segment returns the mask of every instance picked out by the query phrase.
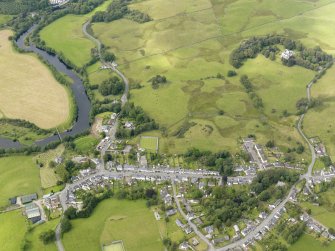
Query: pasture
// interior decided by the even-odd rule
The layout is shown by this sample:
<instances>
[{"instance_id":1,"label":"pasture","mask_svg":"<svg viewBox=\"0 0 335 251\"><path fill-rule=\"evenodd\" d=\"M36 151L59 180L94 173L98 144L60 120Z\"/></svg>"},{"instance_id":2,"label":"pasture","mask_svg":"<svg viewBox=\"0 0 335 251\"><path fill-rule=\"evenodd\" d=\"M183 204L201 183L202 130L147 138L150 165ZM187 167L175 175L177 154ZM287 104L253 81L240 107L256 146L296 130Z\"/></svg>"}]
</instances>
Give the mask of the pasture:
<instances>
[{"instance_id":1,"label":"pasture","mask_svg":"<svg viewBox=\"0 0 335 251\"><path fill-rule=\"evenodd\" d=\"M99 140L95 138L95 137L91 135L87 135L79 138L74 141L75 146L78 151L85 153L87 153L91 151L96 147L99 142Z\"/></svg>"},{"instance_id":2,"label":"pasture","mask_svg":"<svg viewBox=\"0 0 335 251\"><path fill-rule=\"evenodd\" d=\"M67 15L55 21L40 31L40 35L41 39L46 42L46 45L54 49L59 53L61 53L68 59L77 66L81 67L91 59L90 50L96 46L93 42L86 38L82 31L82 26L96 11L100 11L105 9L111 1L109 0L102 5L98 7L93 11L85 15Z\"/></svg>"},{"instance_id":3,"label":"pasture","mask_svg":"<svg viewBox=\"0 0 335 251\"><path fill-rule=\"evenodd\" d=\"M104 245L103 247L103 251L125 251L123 245L122 241L117 241L115 242L114 242L108 245Z\"/></svg>"},{"instance_id":4,"label":"pasture","mask_svg":"<svg viewBox=\"0 0 335 251\"><path fill-rule=\"evenodd\" d=\"M311 92L312 97L322 100L322 105L315 108L309 110L305 116L304 125L304 129L307 135L310 137L317 135L325 145L328 153L334 162L335 158L335 127L333 117L328 115L335 113L335 91L334 87L335 79L335 68L334 66L328 70L325 76L324 76L312 87Z\"/></svg>"},{"instance_id":5,"label":"pasture","mask_svg":"<svg viewBox=\"0 0 335 251\"><path fill-rule=\"evenodd\" d=\"M11 43L7 38L13 33L7 29L0 31L0 71L2 71L0 85L0 109L2 114L9 118L16 118L26 120L33 123L42 128L53 128L67 121L69 117L69 110L70 104L68 94L65 88L54 79L52 74L45 65L44 65L34 56L26 54L19 54L12 50Z\"/></svg>"},{"instance_id":6,"label":"pasture","mask_svg":"<svg viewBox=\"0 0 335 251\"><path fill-rule=\"evenodd\" d=\"M21 249L21 245L28 227L28 223L26 219L22 214L20 210L16 210L9 212L0 214L0 245L2 250L11 251L16 251Z\"/></svg>"},{"instance_id":7,"label":"pasture","mask_svg":"<svg viewBox=\"0 0 335 251\"><path fill-rule=\"evenodd\" d=\"M63 239L63 244L67 250L100 250L102 244L110 243L118 240L122 240L126 251L155 251L164 250L161 238L160 237L157 224L152 211L145 206L145 201L133 201L109 199L100 203L89 218L83 219L78 219L71 221L73 228L69 233L64 234ZM133 231L140 229L142 231Z\"/></svg>"},{"instance_id":8,"label":"pasture","mask_svg":"<svg viewBox=\"0 0 335 251\"><path fill-rule=\"evenodd\" d=\"M0 25L2 25L6 23L12 19L14 17L10 15L6 15L0 14Z\"/></svg>"},{"instance_id":9,"label":"pasture","mask_svg":"<svg viewBox=\"0 0 335 251\"><path fill-rule=\"evenodd\" d=\"M335 242L333 241L328 245L323 245L322 242L316 239L312 236L308 234L303 234L298 240L297 242L292 245L288 247L288 251L304 250L305 251L314 251L318 250L327 251L331 251L335 249Z\"/></svg>"},{"instance_id":10,"label":"pasture","mask_svg":"<svg viewBox=\"0 0 335 251\"><path fill-rule=\"evenodd\" d=\"M8 199L11 197L26 194L32 193L40 191L41 184L39 176L39 169L33 161L31 156L13 156L9 157L4 157L0 158L0 185L0 207L8 204Z\"/></svg>"},{"instance_id":11,"label":"pasture","mask_svg":"<svg viewBox=\"0 0 335 251\"><path fill-rule=\"evenodd\" d=\"M41 184L42 188L47 188L52 187L56 185L59 178L55 172L55 168L50 167L50 162L55 160L56 157L62 156L63 153L65 149L63 145L59 145L56 149L49 150L46 152L39 154L33 158L33 161L38 162L38 163L43 165L44 166L39 169L40 171Z\"/></svg>"},{"instance_id":12,"label":"pasture","mask_svg":"<svg viewBox=\"0 0 335 251\"><path fill-rule=\"evenodd\" d=\"M42 232L50 230L55 230L57 225L59 222L59 217L58 219L52 220L39 225L34 226L31 231L27 232L26 239L30 244L27 250L36 251L34 250L43 251L57 251L57 248L55 242L51 242L51 243L45 245L39 238L39 236Z\"/></svg>"}]
</instances>

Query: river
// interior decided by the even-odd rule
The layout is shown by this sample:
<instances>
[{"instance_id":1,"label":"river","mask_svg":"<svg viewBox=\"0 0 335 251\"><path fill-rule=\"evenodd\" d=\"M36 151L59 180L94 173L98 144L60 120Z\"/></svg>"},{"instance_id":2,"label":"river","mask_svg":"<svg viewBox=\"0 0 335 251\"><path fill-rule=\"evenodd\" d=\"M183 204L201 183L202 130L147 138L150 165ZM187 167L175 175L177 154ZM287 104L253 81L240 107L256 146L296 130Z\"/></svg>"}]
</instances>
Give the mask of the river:
<instances>
[{"instance_id":1,"label":"river","mask_svg":"<svg viewBox=\"0 0 335 251\"><path fill-rule=\"evenodd\" d=\"M26 46L24 42L27 36L32 33L36 26L37 25L33 26L26 32L21 35L16 42L19 48L24 49L22 50L33 52L39 55L51 65L58 71L66 75L72 79L72 83L71 87L78 110L78 115L74 123L72 128L64 132L60 132L60 137L62 138L68 136L74 136L87 130L90 128L89 115L91 107L90 101L86 93L85 88L82 81L78 75L74 71L69 68L55 55L50 54L45 51L38 48L32 44ZM14 148L16 149L25 147L19 143L12 140L0 137L0 148L5 149ZM40 140L33 143L38 146L43 147L50 143L55 142L60 140L59 135L52 135Z\"/></svg>"}]
</instances>

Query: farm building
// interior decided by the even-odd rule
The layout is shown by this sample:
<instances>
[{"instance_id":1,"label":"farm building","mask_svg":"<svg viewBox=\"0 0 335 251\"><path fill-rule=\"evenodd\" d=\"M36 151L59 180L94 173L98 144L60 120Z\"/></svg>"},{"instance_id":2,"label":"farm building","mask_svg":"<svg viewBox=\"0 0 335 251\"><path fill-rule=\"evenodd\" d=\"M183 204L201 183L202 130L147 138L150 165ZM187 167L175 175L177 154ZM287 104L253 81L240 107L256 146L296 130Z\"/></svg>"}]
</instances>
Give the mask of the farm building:
<instances>
[{"instance_id":1,"label":"farm building","mask_svg":"<svg viewBox=\"0 0 335 251\"><path fill-rule=\"evenodd\" d=\"M36 193L35 193L33 194L32 194L21 196L21 202L22 204L26 204L32 202L32 201L37 199L38 198Z\"/></svg>"}]
</instances>

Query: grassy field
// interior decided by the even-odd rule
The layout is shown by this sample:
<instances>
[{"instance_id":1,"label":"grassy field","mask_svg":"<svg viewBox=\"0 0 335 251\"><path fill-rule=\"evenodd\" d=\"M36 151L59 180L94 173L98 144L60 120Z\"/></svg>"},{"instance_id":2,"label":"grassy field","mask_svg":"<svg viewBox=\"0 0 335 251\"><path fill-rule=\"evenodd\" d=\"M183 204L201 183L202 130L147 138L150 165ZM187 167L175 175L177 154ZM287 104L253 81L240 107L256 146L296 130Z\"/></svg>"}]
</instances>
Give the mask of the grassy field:
<instances>
[{"instance_id":1,"label":"grassy field","mask_svg":"<svg viewBox=\"0 0 335 251\"><path fill-rule=\"evenodd\" d=\"M150 152L157 152L158 148L159 149L158 145L159 143L159 139L157 137L147 136L142 136L140 139L140 147L145 149L146 150Z\"/></svg>"},{"instance_id":2,"label":"grassy field","mask_svg":"<svg viewBox=\"0 0 335 251\"><path fill-rule=\"evenodd\" d=\"M96 147L99 142L99 140L94 137L95 136L89 135L87 136L81 137L77 139L74 141L76 149L84 153L92 151Z\"/></svg>"},{"instance_id":3,"label":"grassy field","mask_svg":"<svg viewBox=\"0 0 335 251\"><path fill-rule=\"evenodd\" d=\"M100 250L102 244L107 244L117 240L122 240L127 251L155 251L164 250L161 239L158 232L158 227L152 211L145 206L145 201L131 201L110 199L101 202L95 210L91 217L84 219L72 220L73 228L70 232L65 234L63 238L63 244L67 250ZM136 231L140 229L142 231Z\"/></svg>"},{"instance_id":4,"label":"grassy field","mask_svg":"<svg viewBox=\"0 0 335 251\"><path fill-rule=\"evenodd\" d=\"M42 232L50 230L55 230L56 227L59 222L59 219L55 219L33 227L32 230L28 232L26 236L26 240L30 243L29 248L26 250L36 251L34 250L43 251L57 251L57 248L55 243L53 242L46 245L39 239L39 236Z\"/></svg>"},{"instance_id":5,"label":"grassy field","mask_svg":"<svg viewBox=\"0 0 335 251\"><path fill-rule=\"evenodd\" d=\"M45 41L48 46L54 48L57 52L61 53L74 64L80 67L89 61L91 57L90 54L91 49L95 47L94 43L85 37L85 36L82 32L82 26L96 11L100 11L105 9L111 1L109 0L102 5L97 8L92 12L88 14L84 15L67 15L57 20L43 29L40 33L41 39Z\"/></svg>"},{"instance_id":6,"label":"grassy field","mask_svg":"<svg viewBox=\"0 0 335 251\"><path fill-rule=\"evenodd\" d=\"M17 211L13 211L5 213L1 213L0 216L0 245L2 250L10 251L14 251L21 250L21 245L23 241L25 234L27 230L28 224L25 217L22 215L20 210L15 210Z\"/></svg>"},{"instance_id":7,"label":"grassy field","mask_svg":"<svg viewBox=\"0 0 335 251\"><path fill-rule=\"evenodd\" d=\"M8 30L2 30L0 33L0 71L2 72L0 84L0 107L1 113L10 118L20 118L31 122L42 128L53 128L67 121L69 117L69 108L70 106L67 92L64 87L57 82L53 77L51 73L36 57L29 55L25 55L14 52L8 39L12 32Z\"/></svg>"},{"instance_id":8,"label":"grassy field","mask_svg":"<svg viewBox=\"0 0 335 251\"><path fill-rule=\"evenodd\" d=\"M335 242L333 241L328 245L323 245L322 242L316 239L310 235L309 234L305 234L301 236L297 242L288 248L288 251L295 251L299 250L310 251L322 250L323 251L330 251L335 249Z\"/></svg>"},{"instance_id":9,"label":"grassy field","mask_svg":"<svg viewBox=\"0 0 335 251\"><path fill-rule=\"evenodd\" d=\"M281 116L284 110L294 113L296 101L305 95L305 86L313 76L313 72L299 67L288 68L280 64L279 60L274 62L268 60L261 56L247 62L237 73L242 74L248 74L255 86L265 105L264 113L256 110L239 82L239 77L229 78L225 80L214 78L219 73L225 75L232 67L227 63L230 49L237 45L240 39L233 40L222 38L220 23L216 20L215 6L211 8L200 0L192 4L156 1L145 1L131 6L133 8L148 12L156 20L143 24L139 24L123 19L108 24L102 23L94 24L93 29L95 34L116 53L118 62L132 83L140 83L145 87L132 90L131 100L142 107L159 122L160 126L167 128L169 136L165 138L158 134L160 138L160 152L183 152L187 148L192 146L215 151L223 148L234 151L239 149L237 139L251 133L256 133L259 141L264 144L269 138L274 138L278 145L288 147L291 143L286 140L288 136L297 141L302 141L294 129L295 117L285 118ZM152 89L147 80L158 74L166 76L169 84L156 90ZM194 124L181 136L174 136L187 123ZM165 12L156 9L161 3L164 8ZM188 27L197 27L196 32ZM224 115L219 115L219 111L224 111ZM276 113L271 113L274 108Z\"/></svg>"},{"instance_id":10,"label":"grassy field","mask_svg":"<svg viewBox=\"0 0 335 251\"><path fill-rule=\"evenodd\" d=\"M335 199L335 189L331 189L326 192L320 194L321 199L322 201L322 205L320 206L316 206L310 203L306 202L302 203L303 208L310 208L312 212L313 217L324 225L328 227L330 227L335 228L335 211L333 205L333 203Z\"/></svg>"},{"instance_id":11,"label":"grassy field","mask_svg":"<svg viewBox=\"0 0 335 251\"><path fill-rule=\"evenodd\" d=\"M59 178L55 172L55 168L50 167L49 165L52 160L53 162L55 158L61 156L63 153L65 149L63 145L59 145L56 149L53 149L48 151L44 153L42 153L34 157L33 160L38 163L43 164L43 167L39 168L40 172L41 184L42 188L47 188L55 186Z\"/></svg>"},{"instance_id":12,"label":"grassy field","mask_svg":"<svg viewBox=\"0 0 335 251\"><path fill-rule=\"evenodd\" d=\"M8 199L11 197L30 193L39 192L41 185L39 175L39 170L34 162L30 156L14 156L10 157L6 157L0 158L0 185L0 206L4 206L8 204Z\"/></svg>"},{"instance_id":13,"label":"grassy field","mask_svg":"<svg viewBox=\"0 0 335 251\"><path fill-rule=\"evenodd\" d=\"M13 18L13 16L9 15L4 15L0 14L0 25L7 23L7 22Z\"/></svg>"},{"instance_id":14,"label":"grassy field","mask_svg":"<svg viewBox=\"0 0 335 251\"><path fill-rule=\"evenodd\" d=\"M325 145L328 153L334 162L335 158L335 131L334 122L330 114L334 114L335 110L335 91L334 87L335 79L335 68L334 66L327 71L326 75L313 86L311 91L312 97L322 99L323 105L310 110L309 110L305 118L304 123L304 127L306 134L310 137L317 135Z\"/></svg>"}]
</instances>

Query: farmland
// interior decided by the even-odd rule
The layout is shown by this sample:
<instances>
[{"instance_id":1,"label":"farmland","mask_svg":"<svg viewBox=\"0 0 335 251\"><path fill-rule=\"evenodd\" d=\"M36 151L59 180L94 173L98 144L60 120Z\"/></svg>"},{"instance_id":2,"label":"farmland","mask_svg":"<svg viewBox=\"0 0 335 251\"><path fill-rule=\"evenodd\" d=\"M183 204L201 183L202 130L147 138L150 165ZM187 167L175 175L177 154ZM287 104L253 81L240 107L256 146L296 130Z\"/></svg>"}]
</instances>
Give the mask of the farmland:
<instances>
[{"instance_id":1,"label":"farmland","mask_svg":"<svg viewBox=\"0 0 335 251\"><path fill-rule=\"evenodd\" d=\"M69 109L70 105L67 91L53 77L51 73L35 56L29 55L24 55L14 52L8 39L12 32L8 30L0 31L0 71L2 72L0 86L0 109L2 114L9 118L17 118L26 120L31 122L42 128L52 128L66 122L69 118Z\"/></svg>"},{"instance_id":2,"label":"farmland","mask_svg":"<svg viewBox=\"0 0 335 251\"><path fill-rule=\"evenodd\" d=\"M39 192L41 185L39 175L39 171L36 165L32 160L31 156L14 156L10 157L6 157L0 158L0 174L1 172L0 181L1 185L0 190L0 207L8 204L8 199L11 197L30 193Z\"/></svg>"},{"instance_id":3,"label":"farmland","mask_svg":"<svg viewBox=\"0 0 335 251\"><path fill-rule=\"evenodd\" d=\"M25 217L23 217L20 210L15 210L17 211L13 211L5 213L1 213L0 216L0 242L1 248L2 250L11 251L15 251L20 250L24 237L26 230L27 232L28 224Z\"/></svg>"},{"instance_id":4,"label":"farmland","mask_svg":"<svg viewBox=\"0 0 335 251\"><path fill-rule=\"evenodd\" d=\"M63 242L66 249L71 250L79 249L84 251L87 250L99 250L102 244L108 244L113 241L122 240L126 250L131 251L135 250L142 251L156 251L163 250L162 242L158 232L158 227L152 211L149 210L145 205L145 201L132 201L109 199L100 203L91 216L86 219L77 219L72 221L73 228L70 232L65 234L63 238ZM133 232L134 229L142 229L139 231Z\"/></svg>"},{"instance_id":5,"label":"farmland","mask_svg":"<svg viewBox=\"0 0 335 251\"><path fill-rule=\"evenodd\" d=\"M322 245L324 244L320 241L315 239L315 238L308 234L305 234L301 237L300 237L298 241L294 244L288 248L288 251L294 251L298 250L311 251L319 250L328 251L334 250L335 246L335 243L333 242L332 242L328 245Z\"/></svg>"},{"instance_id":6,"label":"farmland","mask_svg":"<svg viewBox=\"0 0 335 251\"><path fill-rule=\"evenodd\" d=\"M45 41L48 46L54 49L59 53L61 53L68 59L73 63L79 67L81 67L91 59L90 53L91 49L95 47L94 43L87 39L82 32L82 25L93 15L95 11L104 10L111 1L106 1L105 3L97 8L92 12L86 15L67 15L64 17L57 20L43 29L40 33L41 39Z\"/></svg>"}]
</instances>

